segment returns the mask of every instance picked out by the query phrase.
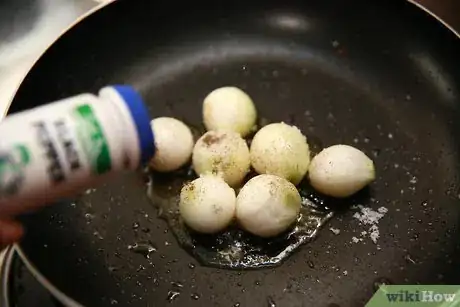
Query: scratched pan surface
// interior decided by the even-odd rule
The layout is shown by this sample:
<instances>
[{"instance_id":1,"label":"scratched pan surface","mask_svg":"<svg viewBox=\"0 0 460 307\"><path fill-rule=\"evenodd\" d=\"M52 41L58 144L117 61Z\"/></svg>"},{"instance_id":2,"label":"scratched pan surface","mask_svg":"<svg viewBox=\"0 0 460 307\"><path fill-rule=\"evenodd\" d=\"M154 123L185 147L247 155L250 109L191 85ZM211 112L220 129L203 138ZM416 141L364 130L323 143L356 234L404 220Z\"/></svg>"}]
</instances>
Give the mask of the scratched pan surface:
<instances>
[{"instance_id":1,"label":"scratched pan surface","mask_svg":"<svg viewBox=\"0 0 460 307\"><path fill-rule=\"evenodd\" d=\"M261 116L271 121L289 121L301 128L313 141L324 146L339 143L355 144L375 159L378 177L366 197L349 201L375 210L384 206L388 211L378 224L380 236L375 244L361 232L369 230L369 225L360 225L352 209L340 211L319 234L315 241L305 246L279 268L239 272L203 267L177 244L165 222L156 217L156 210L146 196L144 182L139 174L126 175L84 194L76 200L70 200L23 217L28 233L19 246L25 257L45 277L66 295L87 306L160 306L168 304L168 291L180 288L170 306L267 306L269 296L279 306L361 306L372 294L376 282L439 284L460 282L459 219L460 132L458 124L460 100L459 42L457 37L432 17L411 4L403 1L253 1L153 1L129 0L111 4L80 22L49 49L33 68L19 89L9 111L14 112L80 92L93 91L111 82L132 84L145 95L152 116L175 116L195 125L200 124L201 102L207 93L218 86L235 85L244 89L253 97ZM149 259L128 250L128 246L148 239L158 248ZM329 227L340 230L339 236L330 231Z\"/></svg>"}]
</instances>

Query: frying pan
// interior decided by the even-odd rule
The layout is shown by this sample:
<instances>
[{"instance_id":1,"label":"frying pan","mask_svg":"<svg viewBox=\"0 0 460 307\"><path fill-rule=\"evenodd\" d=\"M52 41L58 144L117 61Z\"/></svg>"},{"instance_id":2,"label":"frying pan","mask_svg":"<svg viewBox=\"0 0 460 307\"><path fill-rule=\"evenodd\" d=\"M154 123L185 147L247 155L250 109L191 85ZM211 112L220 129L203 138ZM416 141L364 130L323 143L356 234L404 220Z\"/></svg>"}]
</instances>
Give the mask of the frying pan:
<instances>
[{"instance_id":1,"label":"frying pan","mask_svg":"<svg viewBox=\"0 0 460 307\"><path fill-rule=\"evenodd\" d=\"M353 144L375 159L377 179L366 192L338 204L331 204L337 214L319 231L316 240L305 245L278 267L254 270L231 270L202 266L178 244L166 223L157 217L157 209L147 196L143 172L121 176L74 199L62 200L58 204L22 217L28 232L17 248L26 263L46 286L64 303L92 306L214 306L361 306L370 298L379 283L410 284L456 284L460 283L459 216L460 136L459 117L460 97L459 40L455 34L426 12L405 1L329 0L318 1L276 0L192 1L132 0L113 3L82 20L50 47L25 78L11 105L11 113L82 92L95 91L107 84L123 83L135 86L148 102L152 117L169 116L180 118L195 127L201 123L201 103L206 94L219 86L232 85L245 89L254 100L261 117L273 122L284 121L297 125L318 148L338 143ZM356 210L349 207L358 204L375 210L384 206L388 211L378 224L379 236L377 245L367 237L357 240L365 229L354 217ZM150 242L155 248L147 256L135 253L127 247L137 242ZM160 187L165 177L154 177ZM330 226L341 231L338 235L329 230Z\"/></svg>"}]
</instances>

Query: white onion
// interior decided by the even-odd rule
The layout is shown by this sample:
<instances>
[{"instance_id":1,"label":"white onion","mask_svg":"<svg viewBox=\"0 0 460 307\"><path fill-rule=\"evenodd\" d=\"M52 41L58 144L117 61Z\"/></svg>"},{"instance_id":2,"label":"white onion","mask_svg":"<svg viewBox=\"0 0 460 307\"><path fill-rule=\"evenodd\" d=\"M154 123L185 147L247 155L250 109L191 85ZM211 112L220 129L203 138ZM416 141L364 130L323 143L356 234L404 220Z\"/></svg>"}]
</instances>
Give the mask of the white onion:
<instances>
[{"instance_id":1,"label":"white onion","mask_svg":"<svg viewBox=\"0 0 460 307\"><path fill-rule=\"evenodd\" d=\"M244 92L238 88L234 87L222 87L213 91L204 99L203 106L203 119L207 130L225 130L237 132L243 137L250 133L255 128L257 113L254 104L250 97Z\"/></svg>"},{"instance_id":2,"label":"white onion","mask_svg":"<svg viewBox=\"0 0 460 307\"><path fill-rule=\"evenodd\" d=\"M179 211L184 222L192 229L198 232L205 233L214 233L222 230L230 224L234 217L236 200L235 191L219 177L211 175L207 175L199 178L185 185L182 189L180 195Z\"/></svg>"},{"instance_id":3,"label":"white onion","mask_svg":"<svg viewBox=\"0 0 460 307\"><path fill-rule=\"evenodd\" d=\"M190 129L182 122L174 118L168 117L160 117L151 121L151 125L154 135L156 150L155 155L149 163L150 167L157 171L164 172L174 171L181 167L188 162L191 156L194 144L193 136Z\"/></svg>"},{"instance_id":4,"label":"white onion","mask_svg":"<svg viewBox=\"0 0 460 307\"><path fill-rule=\"evenodd\" d=\"M290 181L296 185L300 182L307 172L310 159L310 153L306 138L297 127L288 125L284 123L274 123L261 128L256 134L252 140L250 152L252 167L260 174L273 174L284 178Z\"/></svg>"},{"instance_id":5,"label":"white onion","mask_svg":"<svg viewBox=\"0 0 460 307\"><path fill-rule=\"evenodd\" d=\"M301 205L301 198L295 186L290 182L283 178L272 175L260 175L253 178L246 183L238 194L236 204L236 217L239 224L247 231L255 235L263 237L269 237L277 235L281 233L294 223L299 213Z\"/></svg>"},{"instance_id":6,"label":"white onion","mask_svg":"<svg viewBox=\"0 0 460 307\"><path fill-rule=\"evenodd\" d=\"M213 174L221 176L230 186L235 187L241 183L249 171L250 165L250 159L249 150L247 144L236 132L226 131L207 131L197 142L194 147L192 159L195 172L200 175L209 174Z\"/></svg>"},{"instance_id":7,"label":"white onion","mask_svg":"<svg viewBox=\"0 0 460 307\"><path fill-rule=\"evenodd\" d=\"M373 161L361 151L351 146L345 145L335 145L322 150L319 154L313 158L309 168L309 178L312 186L318 191L326 195L342 198L350 196L363 188L375 179L375 169Z\"/></svg>"}]
</instances>

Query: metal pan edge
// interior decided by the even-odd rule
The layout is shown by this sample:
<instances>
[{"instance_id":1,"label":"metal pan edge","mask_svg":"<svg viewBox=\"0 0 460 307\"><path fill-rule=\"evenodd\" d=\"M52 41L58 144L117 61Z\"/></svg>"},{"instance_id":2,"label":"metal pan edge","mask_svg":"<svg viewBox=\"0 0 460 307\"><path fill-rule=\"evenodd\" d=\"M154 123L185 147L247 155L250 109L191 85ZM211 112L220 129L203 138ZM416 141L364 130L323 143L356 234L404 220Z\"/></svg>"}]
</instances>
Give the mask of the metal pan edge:
<instances>
[{"instance_id":1,"label":"metal pan edge","mask_svg":"<svg viewBox=\"0 0 460 307\"><path fill-rule=\"evenodd\" d=\"M68 307L83 307L83 306L68 296L47 280L47 279L32 263L19 245L20 244L15 244L13 248L14 250L25 264L27 268L43 287L45 287L59 302ZM103 8L116 1L117 0L109 0L108 2L100 4L81 16L73 23L64 30L37 58L31 68L35 65L51 46L70 30L89 16L97 12ZM415 0L405 0L408 2L422 10L435 19L451 32L458 38L460 39L460 33L455 30L452 26L443 20L436 14L421 4L416 2ZM13 100L12 98L9 103L4 113L5 114L0 114L0 119L6 116ZM13 97L14 97L27 75L26 73L14 92ZM4 290L8 288L3 280L2 289ZM6 299L6 307L9 307L8 303L8 299Z\"/></svg>"}]
</instances>

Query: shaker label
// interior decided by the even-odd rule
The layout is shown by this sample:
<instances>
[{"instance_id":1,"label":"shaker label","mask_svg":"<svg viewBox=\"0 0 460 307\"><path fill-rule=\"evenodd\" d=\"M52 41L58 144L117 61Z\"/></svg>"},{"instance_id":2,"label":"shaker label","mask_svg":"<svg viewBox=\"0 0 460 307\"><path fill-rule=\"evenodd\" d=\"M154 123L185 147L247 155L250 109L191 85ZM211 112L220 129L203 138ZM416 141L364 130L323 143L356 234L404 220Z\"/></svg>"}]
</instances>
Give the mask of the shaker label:
<instances>
[{"instance_id":1,"label":"shaker label","mask_svg":"<svg viewBox=\"0 0 460 307\"><path fill-rule=\"evenodd\" d=\"M48 175L53 183L59 183L65 180L65 176L63 168L61 163L59 159L59 155L50 133L47 128L45 123L42 120L33 124L36 129L38 144L43 148L45 155L45 160L49 161L46 168Z\"/></svg>"},{"instance_id":2,"label":"shaker label","mask_svg":"<svg viewBox=\"0 0 460 307\"><path fill-rule=\"evenodd\" d=\"M77 135L89 162L93 173L98 174L102 174L111 170L112 164L110 153L109 146L101 126L90 105L86 104L78 105L73 111L73 114L76 120L76 125Z\"/></svg>"},{"instance_id":3,"label":"shaker label","mask_svg":"<svg viewBox=\"0 0 460 307\"><path fill-rule=\"evenodd\" d=\"M25 172L24 168L31 162L30 153L26 146L25 147L23 144L14 146L8 150L0 150L0 197L12 196L18 193L20 189L23 184L25 176Z\"/></svg>"},{"instance_id":4,"label":"shaker label","mask_svg":"<svg viewBox=\"0 0 460 307\"><path fill-rule=\"evenodd\" d=\"M70 169L70 170L74 171L81 168L81 164L79 155L77 150L75 146L75 140L73 139L68 126L65 121L61 119L54 122L57 134L58 139L64 151L64 154Z\"/></svg>"}]
</instances>

